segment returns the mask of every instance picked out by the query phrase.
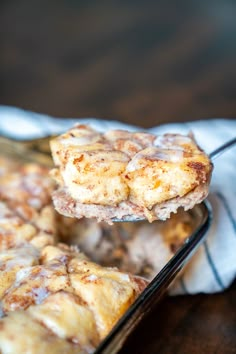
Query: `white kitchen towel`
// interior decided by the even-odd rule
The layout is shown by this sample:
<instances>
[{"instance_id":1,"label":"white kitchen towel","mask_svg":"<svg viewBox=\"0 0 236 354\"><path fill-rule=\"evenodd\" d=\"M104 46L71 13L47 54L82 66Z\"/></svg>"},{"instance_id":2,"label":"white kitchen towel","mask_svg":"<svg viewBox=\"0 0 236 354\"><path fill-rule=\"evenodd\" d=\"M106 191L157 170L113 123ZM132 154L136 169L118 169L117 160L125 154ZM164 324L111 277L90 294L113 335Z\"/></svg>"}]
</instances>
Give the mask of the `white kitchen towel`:
<instances>
[{"instance_id":1,"label":"white kitchen towel","mask_svg":"<svg viewBox=\"0 0 236 354\"><path fill-rule=\"evenodd\" d=\"M215 161L210 193L208 198L213 208L213 222L205 240L196 253L187 265L183 274L174 283L170 290L170 294L179 294L212 293L222 291L228 287L235 278L236 274L236 158L236 147L233 147ZM69 119L55 118L40 114L22 110L14 107L0 106L0 134L6 136L19 139L29 139L43 136L51 134L58 134L63 132L78 122L88 124L101 131L112 129L145 130L138 127L132 126L116 121L96 119ZM236 120L218 119L205 120L183 123L166 124L148 129L146 131L157 134L170 133L181 133L186 134L192 131L199 145L208 153L209 153L222 144L236 136Z\"/></svg>"}]
</instances>

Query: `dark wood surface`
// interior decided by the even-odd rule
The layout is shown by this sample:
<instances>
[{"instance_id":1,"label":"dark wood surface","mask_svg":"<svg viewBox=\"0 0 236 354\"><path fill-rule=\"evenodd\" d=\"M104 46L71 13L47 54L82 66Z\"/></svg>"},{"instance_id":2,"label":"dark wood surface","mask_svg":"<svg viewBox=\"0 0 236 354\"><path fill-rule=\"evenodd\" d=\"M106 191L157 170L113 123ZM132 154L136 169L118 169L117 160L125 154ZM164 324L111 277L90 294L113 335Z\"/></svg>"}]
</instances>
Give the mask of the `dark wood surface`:
<instances>
[{"instance_id":1,"label":"dark wood surface","mask_svg":"<svg viewBox=\"0 0 236 354\"><path fill-rule=\"evenodd\" d=\"M235 19L236 5L235 0L207 0L201 1L189 0L167 1L163 0L155 1L125 0L117 2L113 0L85 1L69 0L21 0L1 0L0 5L0 32L1 36L0 75L1 90L0 103L14 105L36 111L64 117L100 117L110 119L116 119L148 127L162 122L192 120L213 117L236 117L236 72L235 68L236 50L236 23Z\"/></svg>"},{"instance_id":2,"label":"dark wood surface","mask_svg":"<svg viewBox=\"0 0 236 354\"><path fill-rule=\"evenodd\" d=\"M221 294L207 295L202 294L190 296L167 297L163 299L154 311L146 317L144 321L140 324L129 340L125 347L121 350L120 354L142 354L146 353L171 354L235 354L236 352L236 282L228 290Z\"/></svg>"},{"instance_id":3,"label":"dark wood surface","mask_svg":"<svg viewBox=\"0 0 236 354\"><path fill-rule=\"evenodd\" d=\"M125 1L101 0L96 2L71 0L9 1L0 2L0 31L1 35L0 76L0 104L14 105L19 107L60 117L97 117L120 120L129 123L148 127L162 123L219 117L236 118L236 20L236 2L215 0L196 1L190 0L166 1ZM134 335L124 352L131 353L198 353L236 353L236 283L230 289L221 294L209 295L183 296L164 299L161 304L144 322Z\"/></svg>"}]
</instances>

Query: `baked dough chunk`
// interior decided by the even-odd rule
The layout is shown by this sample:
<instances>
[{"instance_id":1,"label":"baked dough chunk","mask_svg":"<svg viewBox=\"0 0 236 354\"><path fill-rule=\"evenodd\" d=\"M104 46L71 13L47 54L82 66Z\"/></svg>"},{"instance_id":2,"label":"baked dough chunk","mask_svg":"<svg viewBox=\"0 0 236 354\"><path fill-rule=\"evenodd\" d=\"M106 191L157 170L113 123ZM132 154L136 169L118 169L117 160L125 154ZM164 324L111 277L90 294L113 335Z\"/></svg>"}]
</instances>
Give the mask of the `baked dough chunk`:
<instances>
[{"instance_id":1,"label":"baked dough chunk","mask_svg":"<svg viewBox=\"0 0 236 354\"><path fill-rule=\"evenodd\" d=\"M5 354L26 352L33 353L72 353L89 353L93 352L102 339L107 335L114 325L145 287L148 283L144 279L119 271L115 268L108 268L102 267L90 261L81 253L77 250L63 245L47 246L41 250L40 259L32 251L28 260L22 261L21 252L16 253L14 261L19 267L10 267L12 260L12 252L9 252L9 259L7 267L10 279L1 293L1 312L3 317L0 321L0 352ZM26 252L25 257L29 256Z\"/></svg>"},{"instance_id":2,"label":"baked dough chunk","mask_svg":"<svg viewBox=\"0 0 236 354\"><path fill-rule=\"evenodd\" d=\"M192 136L185 136L177 134L166 134L162 136L139 132L133 133L116 129L102 134L85 125L76 125L67 132L55 138L51 142L52 155L56 166L51 173L59 186L53 195L54 205L59 212L64 215L78 218L87 217L92 217L112 223L112 218L125 219L131 215L140 218L147 218L150 222L157 219L165 220L182 205L186 210L201 202L207 195L212 169L212 164L208 157L198 146Z\"/></svg>"},{"instance_id":3,"label":"baked dough chunk","mask_svg":"<svg viewBox=\"0 0 236 354\"><path fill-rule=\"evenodd\" d=\"M59 242L63 233L65 240L68 232L66 219L56 213L53 207L50 196L54 186L48 174L48 170L34 164L23 165L10 163L2 158L0 162L0 312L0 353L5 354L28 353L32 354L53 353L92 353L127 309L148 284L145 279L120 271L116 268L106 268L93 263L75 246L71 247ZM74 220L75 225L79 220Z\"/></svg>"}]
</instances>

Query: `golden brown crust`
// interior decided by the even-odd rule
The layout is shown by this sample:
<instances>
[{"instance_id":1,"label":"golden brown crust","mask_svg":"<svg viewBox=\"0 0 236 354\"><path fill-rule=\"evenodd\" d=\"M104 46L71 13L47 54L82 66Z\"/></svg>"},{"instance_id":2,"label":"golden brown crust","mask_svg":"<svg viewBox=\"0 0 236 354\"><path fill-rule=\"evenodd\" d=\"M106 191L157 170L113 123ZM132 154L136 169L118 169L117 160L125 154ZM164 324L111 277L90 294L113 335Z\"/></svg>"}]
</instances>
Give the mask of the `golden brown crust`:
<instances>
[{"instance_id":1,"label":"golden brown crust","mask_svg":"<svg viewBox=\"0 0 236 354\"><path fill-rule=\"evenodd\" d=\"M49 177L47 170L33 164L21 166L16 164L14 169L12 164L7 168L8 163L5 159L5 167L1 176L0 231L0 318L0 352L8 354L29 352L34 353L89 353L93 352L101 340L106 336L113 326L148 283L146 280L121 272L115 268L104 268L88 260L86 256L76 247L71 247L58 242L66 227L66 220L57 214L53 208L50 196L54 186Z\"/></svg>"},{"instance_id":2,"label":"golden brown crust","mask_svg":"<svg viewBox=\"0 0 236 354\"><path fill-rule=\"evenodd\" d=\"M50 347L51 333L56 336L55 340L60 342L62 340L72 342L85 352L91 352L108 333L117 321L147 284L145 280L137 278L126 273L122 273L114 268L104 268L86 259L83 254L68 247L47 246L41 253L41 257L37 256L30 262L20 265L17 255L14 261L18 268L11 269L6 265L6 276L9 275L10 279L2 292L1 303L1 310L5 317L1 321L2 328L6 330L5 335L8 336L8 332L14 333L17 329L13 322L22 317L22 309L28 314L25 318L36 325L43 324L45 333L47 332L49 336L48 351ZM25 331L13 340L16 353L19 349L24 337L31 334ZM0 348L5 354L5 341L0 335ZM47 340L45 336L43 346L47 348ZM10 316L11 324L8 315L13 312Z\"/></svg>"},{"instance_id":3,"label":"golden brown crust","mask_svg":"<svg viewBox=\"0 0 236 354\"><path fill-rule=\"evenodd\" d=\"M199 190L199 187L206 192L211 178L212 165L208 157L197 145L192 136L185 136L178 134L166 134L161 136L145 133L135 133L119 130L113 130L103 134L98 132L87 126L76 125L72 129L51 141L52 154L56 167L51 173L58 185L58 189L53 196L55 207L62 214L79 218L84 217L95 217L100 220L111 221L113 217L135 215L145 217L150 221L157 219L165 219L181 205L187 206L183 199L191 192ZM169 213L165 205L165 213L162 213L162 204L173 200L177 201L174 209L172 201ZM199 198L195 192L195 204L201 202L206 193L200 193Z\"/></svg>"}]
</instances>

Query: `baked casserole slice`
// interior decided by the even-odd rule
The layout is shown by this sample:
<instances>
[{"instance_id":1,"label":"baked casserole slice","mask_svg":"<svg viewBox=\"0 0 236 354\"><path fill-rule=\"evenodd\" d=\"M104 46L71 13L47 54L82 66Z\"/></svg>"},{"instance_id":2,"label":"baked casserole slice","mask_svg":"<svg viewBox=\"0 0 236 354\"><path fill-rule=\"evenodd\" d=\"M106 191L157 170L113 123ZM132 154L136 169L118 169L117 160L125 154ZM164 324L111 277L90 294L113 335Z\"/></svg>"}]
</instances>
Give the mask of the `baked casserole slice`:
<instances>
[{"instance_id":1,"label":"baked casserole slice","mask_svg":"<svg viewBox=\"0 0 236 354\"><path fill-rule=\"evenodd\" d=\"M210 159L200 148L191 135L186 136L178 134L167 134L159 136L143 132L131 132L123 130L112 130L105 133L101 133L86 125L76 125L65 133L51 140L51 149L55 167L51 173L57 184L57 189L53 194L53 199L56 210L63 215L79 218L86 217L96 218L99 222L103 220L111 223L114 218L124 220L131 215L140 218L144 218L151 222L157 219L164 220L168 218L172 212L176 212L181 205L186 211L207 197L211 177L212 167Z\"/></svg>"},{"instance_id":2,"label":"baked casserole slice","mask_svg":"<svg viewBox=\"0 0 236 354\"><path fill-rule=\"evenodd\" d=\"M54 185L48 175L48 170L35 164L22 165L18 162L14 165L7 160L1 159L0 164L0 315L0 353L7 354L69 353L92 353L114 325L142 291L148 283L145 279L111 267L103 267L91 261L75 246L68 246L60 241L64 220L53 208L50 195L54 189Z\"/></svg>"}]
</instances>

